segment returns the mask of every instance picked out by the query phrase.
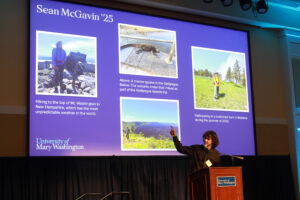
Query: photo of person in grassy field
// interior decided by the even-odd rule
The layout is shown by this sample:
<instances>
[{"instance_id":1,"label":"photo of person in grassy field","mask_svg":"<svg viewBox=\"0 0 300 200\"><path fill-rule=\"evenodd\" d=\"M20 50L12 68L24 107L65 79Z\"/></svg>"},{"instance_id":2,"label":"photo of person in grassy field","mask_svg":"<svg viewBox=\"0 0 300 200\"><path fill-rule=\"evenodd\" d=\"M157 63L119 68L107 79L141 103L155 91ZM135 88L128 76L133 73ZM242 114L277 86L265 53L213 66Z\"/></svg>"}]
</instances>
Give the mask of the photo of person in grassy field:
<instances>
[{"instance_id":1,"label":"photo of person in grassy field","mask_svg":"<svg viewBox=\"0 0 300 200\"><path fill-rule=\"evenodd\" d=\"M174 145L173 140L169 133L170 127L173 126L177 133L179 131L179 117L178 100L173 100L151 99L137 98L121 97L121 138L122 150L136 150L134 151L143 150L176 150Z\"/></svg>"},{"instance_id":2,"label":"photo of person in grassy field","mask_svg":"<svg viewBox=\"0 0 300 200\"><path fill-rule=\"evenodd\" d=\"M219 84L220 86L219 76L218 72L215 72L213 76L214 91L214 100L218 99L219 97Z\"/></svg>"},{"instance_id":3,"label":"photo of person in grassy field","mask_svg":"<svg viewBox=\"0 0 300 200\"><path fill-rule=\"evenodd\" d=\"M220 110L249 112L248 104L247 83L246 66L245 55L244 53L197 47L192 47L193 78L194 90L194 103L195 109Z\"/></svg>"}]
</instances>

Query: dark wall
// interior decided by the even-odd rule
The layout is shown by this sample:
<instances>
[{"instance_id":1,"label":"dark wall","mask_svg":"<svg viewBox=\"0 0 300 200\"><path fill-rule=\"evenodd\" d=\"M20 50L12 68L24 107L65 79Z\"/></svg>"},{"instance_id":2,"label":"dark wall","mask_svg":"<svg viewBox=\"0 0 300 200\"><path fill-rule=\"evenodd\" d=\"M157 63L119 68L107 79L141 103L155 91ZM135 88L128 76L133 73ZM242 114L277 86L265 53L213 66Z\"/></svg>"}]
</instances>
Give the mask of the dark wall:
<instances>
[{"instance_id":1,"label":"dark wall","mask_svg":"<svg viewBox=\"0 0 300 200\"><path fill-rule=\"evenodd\" d=\"M8 200L63 199L73 199L86 192L98 192L105 193L115 190L127 190L132 192L134 199L152 200L187 199L187 187L186 182L189 169L187 157L157 157L137 158L133 157L77 158L26 158L27 152L27 116L26 112L27 98L28 44L28 13L26 0L0 0L0 58L1 62L0 69L0 156L7 156L0 158L0 199ZM249 31L251 48L255 110L257 121L257 143L258 155L288 155L288 149L287 126L285 120L284 98L282 84L281 69L279 57L279 35L277 31L264 29L197 16L145 8L127 4L124 8L146 12L166 15L200 22L244 29ZM243 164L244 190L246 200L272 199L285 200L294 199L293 189L288 156L280 157L247 157ZM97 1L103 4L117 6L117 4L106 1ZM6 158L10 156L22 156L18 158ZM264 75L272 73L270 77Z\"/></svg>"}]
</instances>

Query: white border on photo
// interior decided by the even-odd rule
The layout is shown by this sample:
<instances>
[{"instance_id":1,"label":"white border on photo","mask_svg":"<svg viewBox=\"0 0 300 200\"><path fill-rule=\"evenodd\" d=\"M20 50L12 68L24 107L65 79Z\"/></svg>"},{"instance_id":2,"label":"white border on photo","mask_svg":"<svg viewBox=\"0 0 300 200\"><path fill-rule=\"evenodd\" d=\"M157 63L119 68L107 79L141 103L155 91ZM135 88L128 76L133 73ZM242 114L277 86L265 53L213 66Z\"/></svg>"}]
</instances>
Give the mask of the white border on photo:
<instances>
[{"instance_id":1,"label":"white border on photo","mask_svg":"<svg viewBox=\"0 0 300 200\"><path fill-rule=\"evenodd\" d=\"M143 26L133 25L121 23L118 23L118 35L119 43L118 41L119 49L118 47L119 59L119 74L137 75L138 76L147 76L158 77L169 78L178 79L178 62L177 45L177 40L176 31L169 30L156 28ZM151 75L136 74L132 73L122 73L120 72L121 68L121 61L120 44L120 25L130 26L133 27L137 27L153 29L160 31L165 31L174 32L175 36L175 41L176 49L175 47L176 61L176 76L173 77L169 76ZM146 38L142 38L140 39L144 39Z\"/></svg>"},{"instance_id":2,"label":"white border on photo","mask_svg":"<svg viewBox=\"0 0 300 200\"><path fill-rule=\"evenodd\" d=\"M180 127L180 122L179 105L179 100L160 99L145 98L127 97L120 97L120 126L121 144L121 151L177 151L176 148L172 149L123 149L123 131L122 114L122 100L125 99L143 100L150 101L158 101L171 102L175 102L177 103L178 123L178 131L177 136L179 140L181 140Z\"/></svg>"},{"instance_id":3,"label":"white border on photo","mask_svg":"<svg viewBox=\"0 0 300 200\"><path fill-rule=\"evenodd\" d=\"M98 77L97 70L97 38L95 37L70 34L61 33L44 31L36 30L36 64L35 85L36 83L35 91L35 95L42 95L61 96L82 97L86 97L97 98L98 96L98 84L97 75ZM38 90L38 41L39 33L49 34L56 35L71 36L75 37L92 39L94 40L95 48L95 95L91 95L69 94L49 93L39 93Z\"/></svg>"},{"instance_id":4,"label":"white border on photo","mask_svg":"<svg viewBox=\"0 0 300 200\"><path fill-rule=\"evenodd\" d=\"M223 111L241 112L249 112L249 105L248 88L248 77L247 79L248 74L248 70L247 66L245 53L240 52L236 52L232 51L224 50L209 48L193 46L191 46L192 61L192 65L193 83L193 91L194 99L193 97L194 105L194 109L199 110L206 110ZM194 62L193 53L193 49L203 49L212 51L216 51L229 53L234 54L239 54L243 55L244 58L246 78L246 91L247 105L247 109L245 110L241 110L225 109L207 108L196 107L196 101L195 86L194 69Z\"/></svg>"}]
</instances>

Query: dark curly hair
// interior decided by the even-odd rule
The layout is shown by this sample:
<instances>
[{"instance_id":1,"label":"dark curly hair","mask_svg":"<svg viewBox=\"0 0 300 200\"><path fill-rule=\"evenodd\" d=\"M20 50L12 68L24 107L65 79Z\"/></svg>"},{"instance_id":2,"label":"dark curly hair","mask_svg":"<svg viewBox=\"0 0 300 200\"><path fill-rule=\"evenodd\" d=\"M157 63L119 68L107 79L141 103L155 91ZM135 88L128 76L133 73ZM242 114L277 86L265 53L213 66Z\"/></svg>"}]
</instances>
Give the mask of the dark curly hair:
<instances>
[{"instance_id":1,"label":"dark curly hair","mask_svg":"<svg viewBox=\"0 0 300 200\"><path fill-rule=\"evenodd\" d=\"M211 130L207 131L203 134L203 140L204 142L205 138L212 138L212 149L213 149L219 145L219 142L218 137L216 133L217 132L215 132Z\"/></svg>"}]
</instances>

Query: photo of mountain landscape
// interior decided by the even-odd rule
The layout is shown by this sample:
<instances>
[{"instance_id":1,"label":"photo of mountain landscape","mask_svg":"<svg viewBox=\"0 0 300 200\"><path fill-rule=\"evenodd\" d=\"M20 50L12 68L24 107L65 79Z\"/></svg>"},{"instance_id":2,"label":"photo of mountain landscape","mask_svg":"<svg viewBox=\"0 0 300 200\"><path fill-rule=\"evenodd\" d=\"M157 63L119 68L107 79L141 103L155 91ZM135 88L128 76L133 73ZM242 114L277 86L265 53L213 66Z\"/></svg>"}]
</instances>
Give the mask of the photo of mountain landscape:
<instances>
[{"instance_id":1,"label":"photo of mountain landscape","mask_svg":"<svg viewBox=\"0 0 300 200\"><path fill-rule=\"evenodd\" d=\"M170 126L173 126L180 137L179 130L179 124L178 101L172 100L141 99L139 98L121 98L121 130L122 150L175 150L172 138L170 134Z\"/></svg>"}]
</instances>

